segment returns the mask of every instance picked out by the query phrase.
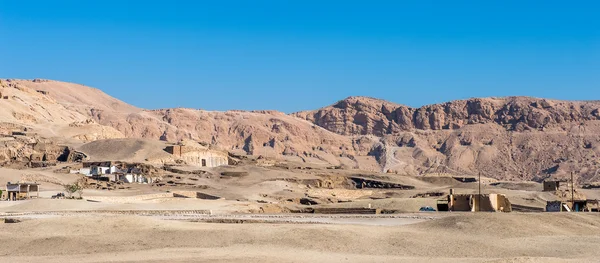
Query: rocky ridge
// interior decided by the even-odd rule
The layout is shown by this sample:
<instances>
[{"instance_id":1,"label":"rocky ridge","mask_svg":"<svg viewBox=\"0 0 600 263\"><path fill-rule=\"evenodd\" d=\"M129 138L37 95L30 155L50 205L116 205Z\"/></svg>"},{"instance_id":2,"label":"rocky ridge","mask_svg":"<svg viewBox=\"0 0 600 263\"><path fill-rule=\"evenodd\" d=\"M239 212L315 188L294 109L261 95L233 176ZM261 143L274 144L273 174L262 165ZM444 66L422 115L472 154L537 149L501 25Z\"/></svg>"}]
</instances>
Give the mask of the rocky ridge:
<instances>
[{"instance_id":1,"label":"rocky ridge","mask_svg":"<svg viewBox=\"0 0 600 263\"><path fill-rule=\"evenodd\" d=\"M510 131L542 130L555 127L569 127L574 123L600 120L600 105L597 101L581 102L560 101L525 97L490 98L476 98L431 105L415 108L366 97L349 97L330 106L314 111L297 112L291 115L307 120L336 133L344 135L370 134L380 136L416 129L423 130L458 130L466 125L481 124L496 124Z\"/></svg>"},{"instance_id":2,"label":"rocky ridge","mask_svg":"<svg viewBox=\"0 0 600 263\"><path fill-rule=\"evenodd\" d=\"M441 172L473 175L480 172L489 177L505 180L541 180L551 177L562 177L571 172L577 172L581 181L598 181L600 145L600 104L596 102L573 102L522 97L470 99L414 108L377 99L361 97L351 97L319 110L294 113L289 115L274 111L233 111L219 112L180 108L155 110L140 109L113 98L98 90L76 84L52 81L3 80L2 94L15 94L0 102L9 105L0 111L10 125L17 124L46 137L74 144L92 140L128 137L171 141L192 140L223 150L297 161L330 164L344 167L414 175ZM49 110L49 115L41 112L42 107Z\"/></svg>"}]
</instances>

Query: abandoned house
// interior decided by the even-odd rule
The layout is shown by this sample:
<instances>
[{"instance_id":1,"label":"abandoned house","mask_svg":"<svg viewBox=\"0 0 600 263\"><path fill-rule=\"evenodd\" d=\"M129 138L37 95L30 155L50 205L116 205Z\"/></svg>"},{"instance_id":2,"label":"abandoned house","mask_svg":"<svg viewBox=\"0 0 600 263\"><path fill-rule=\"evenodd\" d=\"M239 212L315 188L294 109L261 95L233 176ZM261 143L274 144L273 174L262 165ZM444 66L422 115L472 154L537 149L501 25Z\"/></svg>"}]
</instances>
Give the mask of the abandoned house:
<instances>
[{"instance_id":1,"label":"abandoned house","mask_svg":"<svg viewBox=\"0 0 600 263\"><path fill-rule=\"evenodd\" d=\"M2 199L15 201L16 200L29 199L34 197L37 198L39 197L39 184L35 183L12 183L8 182L6 186L6 196L3 195Z\"/></svg>"},{"instance_id":2,"label":"abandoned house","mask_svg":"<svg viewBox=\"0 0 600 263\"><path fill-rule=\"evenodd\" d=\"M209 149L204 149L200 148L187 146L183 145L173 145L171 146L167 146L165 150L166 151L174 156L177 160L182 160L188 164L200 166L205 167L215 167L228 164L228 153Z\"/></svg>"},{"instance_id":3,"label":"abandoned house","mask_svg":"<svg viewBox=\"0 0 600 263\"><path fill-rule=\"evenodd\" d=\"M548 180L543 182L543 191L546 192L552 192L557 191L563 188L567 188L569 184L566 180Z\"/></svg>"},{"instance_id":4,"label":"abandoned house","mask_svg":"<svg viewBox=\"0 0 600 263\"><path fill-rule=\"evenodd\" d=\"M446 199L439 200L437 204L438 211L467 211L476 212L480 211L491 212L512 212L512 205L506 196L502 194L455 194L452 188Z\"/></svg>"}]
</instances>

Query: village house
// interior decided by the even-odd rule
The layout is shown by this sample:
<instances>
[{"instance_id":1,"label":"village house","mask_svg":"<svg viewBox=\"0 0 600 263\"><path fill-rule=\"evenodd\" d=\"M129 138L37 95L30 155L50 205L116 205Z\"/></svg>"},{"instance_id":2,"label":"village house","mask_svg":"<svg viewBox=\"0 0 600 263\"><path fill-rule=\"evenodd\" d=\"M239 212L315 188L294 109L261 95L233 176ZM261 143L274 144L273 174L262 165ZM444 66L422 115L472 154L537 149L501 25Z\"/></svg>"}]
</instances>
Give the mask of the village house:
<instances>
[{"instance_id":1,"label":"village house","mask_svg":"<svg viewBox=\"0 0 600 263\"><path fill-rule=\"evenodd\" d=\"M114 173L114 177L113 175L110 180L113 181L120 181L126 183L153 183L154 179L151 177L142 174L142 172L137 168L133 167L128 169L118 170L118 171Z\"/></svg>"},{"instance_id":2,"label":"village house","mask_svg":"<svg viewBox=\"0 0 600 263\"><path fill-rule=\"evenodd\" d=\"M18 183L14 183L8 182L6 186L6 193L3 193L2 199L11 201L34 198L39 198L39 184L35 183L24 183L26 182Z\"/></svg>"},{"instance_id":3,"label":"village house","mask_svg":"<svg viewBox=\"0 0 600 263\"><path fill-rule=\"evenodd\" d=\"M106 162L83 162L83 166L84 167L79 170L81 175L82 174L88 176L103 177L101 176L106 175L112 174L118 171L118 168L109 161Z\"/></svg>"},{"instance_id":4,"label":"village house","mask_svg":"<svg viewBox=\"0 0 600 263\"><path fill-rule=\"evenodd\" d=\"M439 200L437 205L438 211L463 211L480 212L478 211L487 212L512 212L512 205L506 196L502 194L455 194L453 189L450 189L450 193L445 200Z\"/></svg>"},{"instance_id":5,"label":"village house","mask_svg":"<svg viewBox=\"0 0 600 263\"><path fill-rule=\"evenodd\" d=\"M567 189L569 182L565 180L547 180L543 182L543 191L546 192L552 192Z\"/></svg>"}]
</instances>

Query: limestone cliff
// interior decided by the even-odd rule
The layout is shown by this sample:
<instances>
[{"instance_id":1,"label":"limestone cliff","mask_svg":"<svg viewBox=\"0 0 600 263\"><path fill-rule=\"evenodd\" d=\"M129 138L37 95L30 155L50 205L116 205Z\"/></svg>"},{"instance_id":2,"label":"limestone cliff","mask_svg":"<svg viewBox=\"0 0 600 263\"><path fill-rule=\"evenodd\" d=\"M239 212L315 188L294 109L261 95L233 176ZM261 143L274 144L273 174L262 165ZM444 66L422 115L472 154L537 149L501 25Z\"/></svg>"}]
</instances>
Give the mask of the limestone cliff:
<instances>
[{"instance_id":1,"label":"limestone cliff","mask_svg":"<svg viewBox=\"0 0 600 263\"><path fill-rule=\"evenodd\" d=\"M76 84L52 81L3 80L0 84L0 115L3 119L7 136L15 129L37 134L39 140L50 140L62 145L79 144L83 142L125 137L167 141L192 140L217 149L298 161L338 165L344 167L416 175L434 172L474 175L481 172L486 176L504 180L542 180L548 177L561 177L575 171L581 181L600 181L600 104L596 102L576 102L520 97L468 99L414 108L370 98L351 97L321 109L288 115L274 111L233 111L219 112L177 108L173 109L149 110L140 109L113 98L99 90ZM36 143L17 144L7 137L0 157L4 160L16 158L29 159L40 152L32 148ZM105 151L113 156L117 152Z\"/></svg>"},{"instance_id":2,"label":"limestone cliff","mask_svg":"<svg viewBox=\"0 0 600 263\"><path fill-rule=\"evenodd\" d=\"M349 135L375 135L379 136L417 129L422 130L456 130L467 125L492 123L503 127L507 130L516 131L562 127L567 128L573 124L587 121L600 120L600 102L580 102L562 101L522 97L492 98L477 98L424 106L419 108L413 108L384 101L365 97L349 97L330 106L314 111L297 112L291 115L307 120L338 134Z\"/></svg>"}]
</instances>

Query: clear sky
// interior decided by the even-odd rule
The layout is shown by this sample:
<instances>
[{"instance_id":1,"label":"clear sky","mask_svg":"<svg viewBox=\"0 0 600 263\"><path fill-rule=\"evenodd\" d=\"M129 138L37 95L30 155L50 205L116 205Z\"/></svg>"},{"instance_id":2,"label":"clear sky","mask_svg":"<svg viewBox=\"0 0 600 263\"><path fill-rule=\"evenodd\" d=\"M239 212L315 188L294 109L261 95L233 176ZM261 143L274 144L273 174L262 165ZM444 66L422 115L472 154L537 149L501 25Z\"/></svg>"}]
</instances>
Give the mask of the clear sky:
<instances>
[{"instance_id":1,"label":"clear sky","mask_svg":"<svg viewBox=\"0 0 600 263\"><path fill-rule=\"evenodd\" d=\"M491 1L399 1L308 1L225 1L126 1L54 1L0 0L0 78L45 78L79 83L99 88L111 95L134 105L147 108L186 107L213 110L242 109L273 109L289 112L322 107L349 96L371 96L411 106L416 106L472 97L522 95L572 100L600 99L600 1Z\"/></svg>"}]
</instances>

